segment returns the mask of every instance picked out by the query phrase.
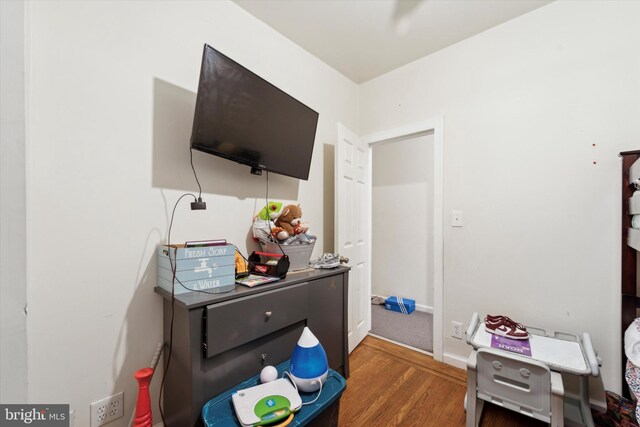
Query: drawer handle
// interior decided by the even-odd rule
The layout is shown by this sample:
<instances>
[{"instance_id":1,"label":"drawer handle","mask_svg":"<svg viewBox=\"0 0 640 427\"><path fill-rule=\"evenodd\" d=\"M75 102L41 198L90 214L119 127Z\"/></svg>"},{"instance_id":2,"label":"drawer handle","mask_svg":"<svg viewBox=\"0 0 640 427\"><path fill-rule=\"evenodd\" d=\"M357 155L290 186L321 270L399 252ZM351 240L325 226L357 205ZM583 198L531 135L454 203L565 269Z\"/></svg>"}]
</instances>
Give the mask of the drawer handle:
<instances>
[{"instance_id":1,"label":"drawer handle","mask_svg":"<svg viewBox=\"0 0 640 427\"><path fill-rule=\"evenodd\" d=\"M265 314L265 316L267 320L271 317L272 313L272 311L266 311Z\"/></svg>"},{"instance_id":2,"label":"drawer handle","mask_svg":"<svg viewBox=\"0 0 640 427\"><path fill-rule=\"evenodd\" d=\"M268 355L264 353L261 355L263 363L265 361L266 361L267 356Z\"/></svg>"}]
</instances>

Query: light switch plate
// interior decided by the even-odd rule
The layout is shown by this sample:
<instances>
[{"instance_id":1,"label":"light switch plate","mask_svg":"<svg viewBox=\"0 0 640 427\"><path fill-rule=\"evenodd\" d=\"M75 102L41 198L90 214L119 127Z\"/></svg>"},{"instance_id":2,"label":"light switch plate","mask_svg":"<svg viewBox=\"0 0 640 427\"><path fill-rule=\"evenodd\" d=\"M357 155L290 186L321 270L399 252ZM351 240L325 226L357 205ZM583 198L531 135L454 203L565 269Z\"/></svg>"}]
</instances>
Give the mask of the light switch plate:
<instances>
[{"instance_id":1,"label":"light switch plate","mask_svg":"<svg viewBox=\"0 0 640 427\"><path fill-rule=\"evenodd\" d=\"M459 210L456 210L452 211L452 226L455 227L462 227L463 225L463 211Z\"/></svg>"}]
</instances>

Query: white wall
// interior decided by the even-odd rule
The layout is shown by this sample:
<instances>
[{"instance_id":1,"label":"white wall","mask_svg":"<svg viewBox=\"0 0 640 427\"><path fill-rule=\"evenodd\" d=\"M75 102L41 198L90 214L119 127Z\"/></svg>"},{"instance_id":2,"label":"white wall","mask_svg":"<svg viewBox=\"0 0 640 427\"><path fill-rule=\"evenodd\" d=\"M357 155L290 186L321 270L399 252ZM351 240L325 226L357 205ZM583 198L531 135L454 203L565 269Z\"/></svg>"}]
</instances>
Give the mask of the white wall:
<instances>
[{"instance_id":1,"label":"white wall","mask_svg":"<svg viewBox=\"0 0 640 427\"><path fill-rule=\"evenodd\" d=\"M271 175L271 197L299 201L320 242L315 251L332 250L333 149L337 120L363 135L445 114L445 220L453 209L465 210L465 227L445 230L445 331L451 320L467 321L473 311L512 314L517 320L552 329L591 333L603 359L603 379L608 389L619 389L619 151L638 148L640 107L639 4L632 2L556 2L360 86L354 84L230 2L27 2L27 61L30 65L27 128L29 338L29 401L69 403L79 411L76 425L88 425L88 403L123 389L130 411L136 394L132 372L147 364L161 335L161 299L151 291L155 283L154 247L164 240L173 204L184 191L197 191L189 166L187 147L203 42L210 43L321 113L309 182L300 182ZM224 237L246 248L251 216L263 205L264 178L249 176L247 167L195 152L194 158L209 208L206 212L189 212L187 199L178 209L173 234L175 240ZM447 338L444 350L452 356L467 356L469 349L462 342Z\"/></svg>"},{"instance_id":2,"label":"white wall","mask_svg":"<svg viewBox=\"0 0 640 427\"><path fill-rule=\"evenodd\" d=\"M434 139L432 134L383 143L374 144L372 153L372 294L384 296L394 295L414 299L420 309L433 308L433 149Z\"/></svg>"},{"instance_id":3,"label":"white wall","mask_svg":"<svg viewBox=\"0 0 640 427\"><path fill-rule=\"evenodd\" d=\"M451 320L469 321L472 312L509 314L520 322L554 330L590 333L603 359L602 378L607 389L620 390L620 328L619 324L620 284L620 150L637 149L640 142L640 54L640 2L562 2L553 3L361 85L360 130L363 135L445 114L445 213L444 305L445 357L467 357L470 348L462 342L447 336ZM449 219L453 209L464 211L464 228L451 228Z\"/></svg>"},{"instance_id":4,"label":"white wall","mask_svg":"<svg viewBox=\"0 0 640 427\"><path fill-rule=\"evenodd\" d=\"M0 403L24 403L27 397L27 352L26 317L25 313L27 300L26 257L26 222L25 191L26 183L25 160L25 38L25 15L23 2L4 2L0 3L0 63L2 67L0 74L0 275L0 367Z\"/></svg>"},{"instance_id":5,"label":"white wall","mask_svg":"<svg viewBox=\"0 0 640 427\"><path fill-rule=\"evenodd\" d=\"M118 391L125 390L127 417L113 426L125 425L133 408L137 388L132 375L136 369L147 366L161 337L162 321L161 298L153 292L156 274L155 247L166 239L172 207L182 193L198 191L190 168L188 147L203 44L207 42L321 113L309 181L270 176L271 198L299 201L311 230L321 238L315 252L322 252L325 239L334 229L325 230L327 199L333 199L333 181L324 177L326 157L332 159L337 120L357 130L357 86L229 1L99 2L56 1L28 3L29 58L31 65L28 130L29 303L29 401L70 403L78 412L76 425L87 426L89 403ZM195 151L194 159L209 210L191 213L187 197L176 211L172 241L222 237L246 249L253 215L264 205L265 177L249 176L249 168ZM152 399L156 406L158 380L154 380Z\"/></svg>"}]
</instances>

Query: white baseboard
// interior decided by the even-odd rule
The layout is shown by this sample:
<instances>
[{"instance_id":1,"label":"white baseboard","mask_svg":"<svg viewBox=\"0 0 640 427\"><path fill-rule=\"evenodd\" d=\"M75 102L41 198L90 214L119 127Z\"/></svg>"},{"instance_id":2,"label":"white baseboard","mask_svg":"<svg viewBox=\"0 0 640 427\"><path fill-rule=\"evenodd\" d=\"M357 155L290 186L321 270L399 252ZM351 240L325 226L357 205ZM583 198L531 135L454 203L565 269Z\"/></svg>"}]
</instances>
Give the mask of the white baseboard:
<instances>
[{"instance_id":1,"label":"white baseboard","mask_svg":"<svg viewBox=\"0 0 640 427\"><path fill-rule=\"evenodd\" d=\"M589 402L590 407L595 410L599 412L604 413L607 411L607 406L606 401L603 401L594 399L590 399ZM565 396L570 397L577 400L579 399L579 396L573 393L565 391Z\"/></svg>"},{"instance_id":2,"label":"white baseboard","mask_svg":"<svg viewBox=\"0 0 640 427\"><path fill-rule=\"evenodd\" d=\"M419 352L430 356L433 357L433 353L425 350L410 346L378 335L368 332L368 335L400 346Z\"/></svg>"},{"instance_id":3,"label":"white baseboard","mask_svg":"<svg viewBox=\"0 0 640 427\"><path fill-rule=\"evenodd\" d=\"M467 358L461 356L456 354L450 353L443 353L443 362L454 367L465 370L467 369Z\"/></svg>"},{"instance_id":4,"label":"white baseboard","mask_svg":"<svg viewBox=\"0 0 640 427\"><path fill-rule=\"evenodd\" d=\"M433 314L433 307L431 306L424 305L420 304L416 304L416 311L425 312L431 314Z\"/></svg>"}]
</instances>

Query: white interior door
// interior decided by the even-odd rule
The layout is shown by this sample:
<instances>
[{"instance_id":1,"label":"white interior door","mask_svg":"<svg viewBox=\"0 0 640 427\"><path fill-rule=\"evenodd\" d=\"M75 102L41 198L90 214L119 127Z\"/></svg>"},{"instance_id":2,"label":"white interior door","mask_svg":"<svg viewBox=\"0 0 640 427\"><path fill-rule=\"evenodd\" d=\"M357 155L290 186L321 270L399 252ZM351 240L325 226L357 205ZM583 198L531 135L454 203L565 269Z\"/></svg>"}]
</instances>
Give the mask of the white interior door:
<instances>
[{"instance_id":1,"label":"white interior door","mask_svg":"<svg viewBox=\"0 0 640 427\"><path fill-rule=\"evenodd\" d=\"M351 270L349 277L348 330L349 353L364 339L371 328L371 308L370 303L371 293L370 270L370 240L369 215L371 208L370 187L370 147L343 125L338 124L338 144L336 148L335 206L336 213L335 238L338 254L349 257Z\"/></svg>"}]
</instances>

